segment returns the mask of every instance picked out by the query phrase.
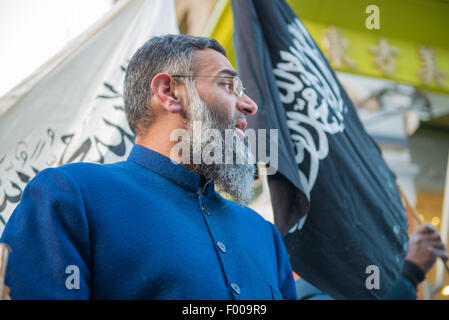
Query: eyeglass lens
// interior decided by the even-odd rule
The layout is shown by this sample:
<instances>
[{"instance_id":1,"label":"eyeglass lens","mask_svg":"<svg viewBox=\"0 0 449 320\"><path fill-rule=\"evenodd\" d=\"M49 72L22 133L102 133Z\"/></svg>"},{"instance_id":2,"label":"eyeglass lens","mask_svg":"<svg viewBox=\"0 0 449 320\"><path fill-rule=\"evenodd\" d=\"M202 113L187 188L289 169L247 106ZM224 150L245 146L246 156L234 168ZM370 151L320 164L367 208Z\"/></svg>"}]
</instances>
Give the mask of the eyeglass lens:
<instances>
[{"instance_id":1,"label":"eyeglass lens","mask_svg":"<svg viewBox=\"0 0 449 320\"><path fill-rule=\"evenodd\" d=\"M241 80L236 75L233 79L233 87L236 94L240 97L243 93L243 86Z\"/></svg>"}]
</instances>

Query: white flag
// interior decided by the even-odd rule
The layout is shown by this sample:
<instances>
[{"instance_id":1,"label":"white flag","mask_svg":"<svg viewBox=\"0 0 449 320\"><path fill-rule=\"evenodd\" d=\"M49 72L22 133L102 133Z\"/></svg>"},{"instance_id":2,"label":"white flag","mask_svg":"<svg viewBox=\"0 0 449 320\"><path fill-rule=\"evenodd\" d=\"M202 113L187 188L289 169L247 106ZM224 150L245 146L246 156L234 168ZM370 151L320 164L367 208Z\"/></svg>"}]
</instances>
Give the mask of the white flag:
<instances>
[{"instance_id":1,"label":"white flag","mask_svg":"<svg viewBox=\"0 0 449 320\"><path fill-rule=\"evenodd\" d=\"M124 0L118 2L112 10L19 85L0 99L0 235L12 212L18 203L25 185L38 172L48 167L54 167L73 162L87 162L110 163L126 159L135 138L127 124L122 96L124 78L126 67L134 52L152 36L179 33L177 25L173 0Z\"/></svg>"}]
</instances>

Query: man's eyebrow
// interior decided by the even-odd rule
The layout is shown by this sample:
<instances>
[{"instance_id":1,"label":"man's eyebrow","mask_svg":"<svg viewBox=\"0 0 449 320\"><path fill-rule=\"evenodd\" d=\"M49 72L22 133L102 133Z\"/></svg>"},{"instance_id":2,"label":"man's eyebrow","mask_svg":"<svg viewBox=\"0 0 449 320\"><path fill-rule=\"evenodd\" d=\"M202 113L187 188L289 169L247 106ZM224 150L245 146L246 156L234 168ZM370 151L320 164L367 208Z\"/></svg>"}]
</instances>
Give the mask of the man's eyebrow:
<instances>
[{"instance_id":1,"label":"man's eyebrow","mask_svg":"<svg viewBox=\"0 0 449 320\"><path fill-rule=\"evenodd\" d=\"M218 72L217 75L225 74L233 77L236 76L238 76L238 73L235 71L231 69L226 69L228 68L224 69L223 69Z\"/></svg>"}]
</instances>

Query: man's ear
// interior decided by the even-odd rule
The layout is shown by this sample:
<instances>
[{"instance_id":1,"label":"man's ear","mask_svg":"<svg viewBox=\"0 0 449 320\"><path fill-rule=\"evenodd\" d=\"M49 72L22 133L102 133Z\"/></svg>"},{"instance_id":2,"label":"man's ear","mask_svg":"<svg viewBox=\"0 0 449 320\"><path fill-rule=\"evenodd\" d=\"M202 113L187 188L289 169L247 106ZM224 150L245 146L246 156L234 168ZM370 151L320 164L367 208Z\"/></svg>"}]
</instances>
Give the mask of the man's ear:
<instances>
[{"instance_id":1,"label":"man's ear","mask_svg":"<svg viewBox=\"0 0 449 320\"><path fill-rule=\"evenodd\" d=\"M159 73L153 79L151 83L151 88L154 95L160 102L162 107L166 109L169 113L177 113L181 111L182 107L180 101L180 99L176 96L175 91L175 83L171 77L167 74Z\"/></svg>"}]
</instances>

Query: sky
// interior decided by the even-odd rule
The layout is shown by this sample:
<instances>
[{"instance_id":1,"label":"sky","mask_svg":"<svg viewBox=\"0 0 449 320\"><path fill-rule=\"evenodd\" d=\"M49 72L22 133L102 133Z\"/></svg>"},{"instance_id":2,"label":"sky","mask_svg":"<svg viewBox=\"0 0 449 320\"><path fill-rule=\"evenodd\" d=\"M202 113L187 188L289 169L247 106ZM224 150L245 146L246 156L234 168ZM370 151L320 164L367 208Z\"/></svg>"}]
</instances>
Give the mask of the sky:
<instances>
[{"instance_id":1,"label":"sky","mask_svg":"<svg viewBox=\"0 0 449 320\"><path fill-rule=\"evenodd\" d=\"M18 84L60 50L72 39L79 35L111 8L113 0L0 0L0 98Z\"/></svg>"}]
</instances>

